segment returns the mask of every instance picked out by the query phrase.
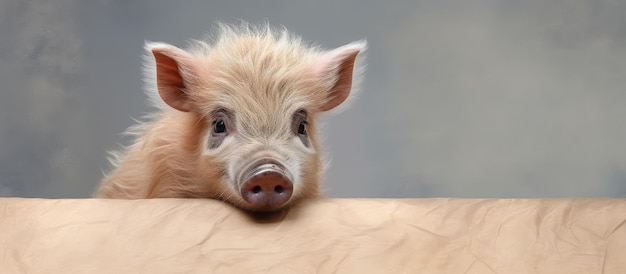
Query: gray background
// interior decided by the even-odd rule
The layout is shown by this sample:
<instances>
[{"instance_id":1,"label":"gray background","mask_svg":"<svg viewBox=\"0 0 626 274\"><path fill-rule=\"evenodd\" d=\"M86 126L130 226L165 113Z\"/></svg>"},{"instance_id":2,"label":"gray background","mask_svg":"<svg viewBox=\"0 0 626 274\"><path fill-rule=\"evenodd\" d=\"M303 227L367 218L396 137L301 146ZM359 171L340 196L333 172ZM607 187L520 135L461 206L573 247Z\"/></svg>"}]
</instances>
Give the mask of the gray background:
<instances>
[{"instance_id":1,"label":"gray background","mask_svg":"<svg viewBox=\"0 0 626 274\"><path fill-rule=\"evenodd\" d=\"M330 49L364 37L369 40L368 67L363 89L351 108L329 119L325 128L327 149L333 159L325 187L330 197L626 197L626 0L480 1L184 1L42 0L26 1L4 0L0 4L0 195L31 197L89 197L108 165L106 152L128 142L119 134L149 109L141 89L141 58L144 40L163 41L184 47L186 39L202 37L217 20L235 24L239 18L256 24L266 19L273 25L283 25L308 40Z\"/></svg>"}]
</instances>

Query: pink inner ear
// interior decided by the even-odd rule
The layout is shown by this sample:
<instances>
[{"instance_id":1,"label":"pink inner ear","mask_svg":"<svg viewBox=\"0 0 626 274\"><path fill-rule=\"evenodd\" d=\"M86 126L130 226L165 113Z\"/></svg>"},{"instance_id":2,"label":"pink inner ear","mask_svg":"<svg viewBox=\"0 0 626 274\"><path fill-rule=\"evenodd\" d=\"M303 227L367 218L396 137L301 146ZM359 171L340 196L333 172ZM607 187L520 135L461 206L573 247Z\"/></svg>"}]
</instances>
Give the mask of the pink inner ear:
<instances>
[{"instance_id":1,"label":"pink inner ear","mask_svg":"<svg viewBox=\"0 0 626 274\"><path fill-rule=\"evenodd\" d=\"M156 78L159 94L165 103L178 110L186 112L190 111L192 107L192 103L186 91L188 82L185 78L181 70L184 66L186 73L192 72L193 68L191 64L191 56L182 50L175 48L153 48L152 50L156 63Z\"/></svg>"},{"instance_id":2,"label":"pink inner ear","mask_svg":"<svg viewBox=\"0 0 626 274\"><path fill-rule=\"evenodd\" d=\"M332 81L332 85L328 92L327 100L320 108L321 111L327 111L336 107L345 101L348 97L352 87L352 81L355 61L357 56L362 49L362 47L348 45L334 50L326 54L314 65L313 69L314 75L326 81Z\"/></svg>"}]
</instances>

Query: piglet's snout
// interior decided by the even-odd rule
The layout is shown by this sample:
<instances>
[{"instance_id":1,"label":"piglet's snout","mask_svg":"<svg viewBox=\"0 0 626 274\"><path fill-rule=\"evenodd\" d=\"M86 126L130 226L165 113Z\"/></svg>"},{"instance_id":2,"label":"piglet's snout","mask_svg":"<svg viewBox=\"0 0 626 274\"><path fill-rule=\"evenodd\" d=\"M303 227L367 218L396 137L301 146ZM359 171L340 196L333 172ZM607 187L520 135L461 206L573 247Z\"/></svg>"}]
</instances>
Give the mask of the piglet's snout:
<instances>
[{"instance_id":1,"label":"piglet's snout","mask_svg":"<svg viewBox=\"0 0 626 274\"><path fill-rule=\"evenodd\" d=\"M243 184L241 186L241 193L243 198L248 204L250 209L258 211L269 211L277 209L286 204L291 197L293 192L293 184L289 174L284 166L277 161L264 159L250 166L252 167L245 173Z\"/></svg>"}]
</instances>

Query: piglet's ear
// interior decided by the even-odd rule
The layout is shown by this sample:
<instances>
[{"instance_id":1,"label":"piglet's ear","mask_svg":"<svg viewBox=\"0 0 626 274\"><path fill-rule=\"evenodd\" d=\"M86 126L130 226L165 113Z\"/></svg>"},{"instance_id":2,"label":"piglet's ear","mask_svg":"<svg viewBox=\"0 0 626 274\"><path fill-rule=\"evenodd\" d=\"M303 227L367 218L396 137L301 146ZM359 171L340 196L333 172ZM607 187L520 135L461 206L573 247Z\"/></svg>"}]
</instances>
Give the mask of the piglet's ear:
<instances>
[{"instance_id":1,"label":"piglet's ear","mask_svg":"<svg viewBox=\"0 0 626 274\"><path fill-rule=\"evenodd\" d=\"M329 86L326 102L320 108L321 111L327 111L336 107L345 101L348 97L352 89L356 58L358 54L366 49L367 45L366 41L358 41L332 50L322 55L315 63L313 69L314 75L321 80L327 82Z\"/></svg>"},{"instance_id":2,"label":"piglet's ear","mask_svg":"<svg viewBox=\"0 0 626 274\"><path fill-rule=\"evenodd\" d=\"M161 43L146 43L146 48L154 56L156 68L156 82L159 95L163 101L172 107L183 112L187 112L191 110L193 105L187 93L188 88L197 78L197 66L194 57L185 51L169 44Z\"/></svg>"}]
</instances>

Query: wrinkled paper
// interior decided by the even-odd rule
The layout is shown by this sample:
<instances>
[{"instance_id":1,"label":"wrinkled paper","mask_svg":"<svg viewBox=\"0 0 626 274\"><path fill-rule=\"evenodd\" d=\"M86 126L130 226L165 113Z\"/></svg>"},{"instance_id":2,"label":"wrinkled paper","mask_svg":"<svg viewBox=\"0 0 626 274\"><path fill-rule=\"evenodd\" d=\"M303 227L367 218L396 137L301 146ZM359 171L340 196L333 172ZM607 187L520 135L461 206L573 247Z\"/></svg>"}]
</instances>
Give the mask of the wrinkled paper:
<instances>
[{"instance_id":1,"label":"wrinkled paper","mask_svg":"<svg viewBox=\"0 0 626 274\"><path fill-rule=\"evenodd\" d=\"M626 273L626 199L326 199L305 201L285 212L272 215L252 216L220 201L201 199L161 199L139 200L0 198L0 267L3 273Z\"/></svg>"}]
</instances>

